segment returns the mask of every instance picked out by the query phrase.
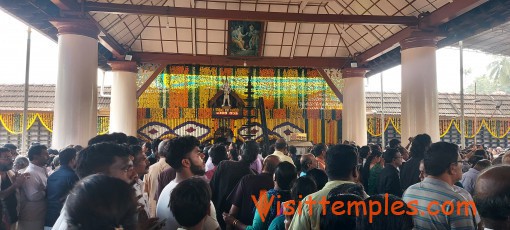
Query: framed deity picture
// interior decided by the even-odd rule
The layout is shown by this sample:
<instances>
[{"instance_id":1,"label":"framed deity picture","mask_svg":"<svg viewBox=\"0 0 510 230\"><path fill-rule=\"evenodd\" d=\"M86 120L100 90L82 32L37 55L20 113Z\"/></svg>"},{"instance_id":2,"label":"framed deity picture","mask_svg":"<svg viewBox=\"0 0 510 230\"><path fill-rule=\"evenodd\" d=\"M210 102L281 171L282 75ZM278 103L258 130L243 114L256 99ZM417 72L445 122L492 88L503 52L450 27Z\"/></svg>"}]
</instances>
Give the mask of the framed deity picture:
<instances>
[{"instance_id":1,"label":"framed deity picture","mask_svg":"<svg viewBox=\"0 0 510 230\"><path fill-rule=\"evenodd\" d=\"M229 36L228 47L228 56L260 56L262 47L261 48L261 43L263 26L263 22L251 21L228 21L228 32Z\"/></svg>"}]
</instances>

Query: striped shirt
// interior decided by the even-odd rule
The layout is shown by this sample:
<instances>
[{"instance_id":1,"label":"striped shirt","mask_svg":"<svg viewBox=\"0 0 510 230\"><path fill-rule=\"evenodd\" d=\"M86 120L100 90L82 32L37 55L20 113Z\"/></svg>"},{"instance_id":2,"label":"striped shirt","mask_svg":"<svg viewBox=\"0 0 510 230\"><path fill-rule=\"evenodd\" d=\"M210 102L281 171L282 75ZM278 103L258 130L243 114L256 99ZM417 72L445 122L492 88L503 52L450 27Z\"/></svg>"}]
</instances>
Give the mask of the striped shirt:
<instances>
[{"instance_id":1,"label":"striped shirt","mask_svg":"<svg viewBox=\"0 0 510 230\"><path fill-rule=\"evenodd\" d=\"M465 190L457 186L451 186L447 183L438 179L427 177L421 182L413 185L408 188L403 195L403 199L412 209L417 210L416 215L413 215L414 229L453 230L464 230L476 229L479 222L480 224L480 218L474 206L474 202L470 194ZM475 214L473 217L473 210Z\"/></svg>"}]
</instances>

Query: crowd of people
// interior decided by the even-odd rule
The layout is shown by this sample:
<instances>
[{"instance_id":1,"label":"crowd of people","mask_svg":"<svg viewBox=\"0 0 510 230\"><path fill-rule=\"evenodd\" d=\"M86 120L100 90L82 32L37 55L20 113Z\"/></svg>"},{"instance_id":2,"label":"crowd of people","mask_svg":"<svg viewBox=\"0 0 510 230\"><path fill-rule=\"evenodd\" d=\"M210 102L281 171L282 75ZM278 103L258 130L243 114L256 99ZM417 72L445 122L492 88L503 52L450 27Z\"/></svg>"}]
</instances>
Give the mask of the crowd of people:
<instances>
[{"instance_id":1,"label":"crowd of people","mask_svg":"<svg viewBox=\"0 0 510 230\"><path fill-rule=\"evenodd\" d=\"M273 230L294 229L371 229L375 230L440 229L510 229L510 153L500 148L487 150L480 144L461 149L455 144L443 142L432 143L430 135L420 134L410 139L405 147L395 138L384 148L376 143L360 147L348 142L334 145L317 144L306 154L296 156L296 147L287 145L285 139L277 139L269 149L257 142L201 144L196 137L186 136L143 142L134 137L119 133L95 136L86 147L72 145L58 151L36 143L31 146L25 156L19 155L15 144L5 144L0 150L0 230L75 229L171 229L231 229L269 229Z\"/></svg>"}]
</instances>

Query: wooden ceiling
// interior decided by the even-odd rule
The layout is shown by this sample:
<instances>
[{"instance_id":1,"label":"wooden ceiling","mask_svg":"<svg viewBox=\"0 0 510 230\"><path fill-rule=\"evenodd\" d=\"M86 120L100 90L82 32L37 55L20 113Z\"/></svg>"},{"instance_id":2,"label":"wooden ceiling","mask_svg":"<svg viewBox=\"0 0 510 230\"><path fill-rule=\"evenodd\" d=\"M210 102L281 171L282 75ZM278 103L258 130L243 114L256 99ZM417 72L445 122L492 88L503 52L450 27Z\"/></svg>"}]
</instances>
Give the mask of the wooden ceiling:
<instances>
[{"instance_id":1,"label":"wooden ceiling","mask_svg":"<svg viewBox=\"0 0 510 230\"><path fill-rule=\"evenodd\" d=\"M509 2L504 0L307 0L110 0L39 0L35 1L23 0L1 0L0 7L56 40L56 31L47 21L61 17L81 17L94 21L100 29L100 64L112 59L121 59L127 53L133 54L137 61L146 62L203 64L216 65L243 65L246 60L247 65L266 66L292 66L326 68L341 68L354 59L368 68L378 69L400 63L395 50L398 46L398 42L418 29L435 30L464 14L490 2ZM264 25L260 57L254 58L234 58L227 55L228 37L228 20L243 20L262 21Z\"/></svg>"}]
</instances>

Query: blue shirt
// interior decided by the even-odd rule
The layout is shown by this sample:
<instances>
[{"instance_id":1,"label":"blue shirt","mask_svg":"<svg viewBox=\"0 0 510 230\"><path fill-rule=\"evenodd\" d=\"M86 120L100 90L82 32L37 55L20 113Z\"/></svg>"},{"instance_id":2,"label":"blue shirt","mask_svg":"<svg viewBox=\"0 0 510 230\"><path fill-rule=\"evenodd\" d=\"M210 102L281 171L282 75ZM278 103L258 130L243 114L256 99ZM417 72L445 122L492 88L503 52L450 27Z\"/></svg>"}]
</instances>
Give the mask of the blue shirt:
<instances>
[{"instance_id":1,"label":"blue shirt","mask_svg":"<svg viewBox=\"0 0 510 230\"><path fill-rule=\"evenodd\" d=\"M47 209L46 213L45 226L52 227L58 218L63 207L66 198L69 192L75 184L79 179L74 170L67 165L63 165L49 176L47 182Z\"/></svg>"},{"instance_id":2,"label":"blue shirt","mask_svg":"<svg viewBox=\"0 0 510 230\"><path fill-rule=\"evenodd\" d=\"M428 177L421 182L413 185L408 188L403 195L403 199L409 206L413 206L417 211L416 215L413 215L414 229L449 230L459 230L476 229L477 225L480 221L477 211L475 215L472 214L476 209L474 202L470 194L465 190L457 186L452 186L441 180ZM472 202L472 206L467 208L468 213L465 212L465 206L460 206L458 202ZM447 215L443 211L452 213ZM461 211L457 212L460 207Z\"/></svg>"},{"instance_id":3,"label":"blue shirt","mask_svg":"<svg viewBox=\"0 0 510 230\"><path fill-rule=\"evenodd\" d=\"M470 168L469 170L462 175L461 184L462 182L462 187L471 194L474 194L474 189L476 181L477 178L480 173L481 172L473 168Z\"/></svg>"}]
</instances>

